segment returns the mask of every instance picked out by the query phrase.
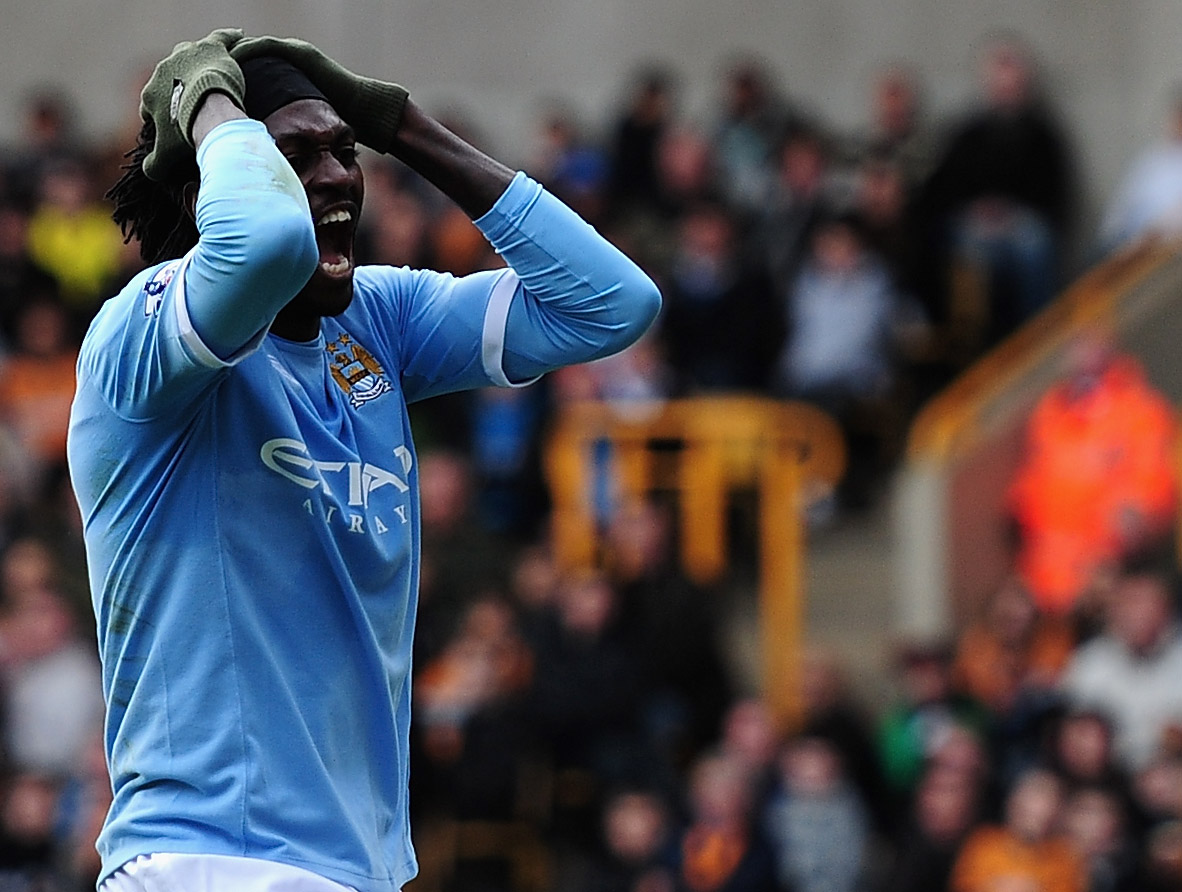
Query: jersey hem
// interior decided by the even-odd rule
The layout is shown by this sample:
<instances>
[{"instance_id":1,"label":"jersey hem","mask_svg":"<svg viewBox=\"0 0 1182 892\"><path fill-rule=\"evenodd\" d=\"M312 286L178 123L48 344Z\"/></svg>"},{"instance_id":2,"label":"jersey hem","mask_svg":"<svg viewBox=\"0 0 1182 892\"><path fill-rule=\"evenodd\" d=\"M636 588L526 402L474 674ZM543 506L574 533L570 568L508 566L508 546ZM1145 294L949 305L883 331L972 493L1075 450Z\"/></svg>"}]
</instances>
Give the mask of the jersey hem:
<instances>
[{"instance_id":1,"label":"jersey hem","mask_svg":"<svg viewBox=\"0 0 1182 892\"><path fill-rule=\"evenodd\" d=\"M329 880L342 884L367 883L367 892L398 892L418 874L417 858L402 863L400 872L386 876L372 876L321 862L293 857L275 858L254 854L243 854L240 849L232 851L228 849L213 851L209 845L184 845L174 841L162 841L164 847L144 849L133 847L112 857L103 857L103 867L95 887L100 887L122 868L139 858L162 854L223 856L285 865L309 871Z\"/></svg>"}]
</instances>

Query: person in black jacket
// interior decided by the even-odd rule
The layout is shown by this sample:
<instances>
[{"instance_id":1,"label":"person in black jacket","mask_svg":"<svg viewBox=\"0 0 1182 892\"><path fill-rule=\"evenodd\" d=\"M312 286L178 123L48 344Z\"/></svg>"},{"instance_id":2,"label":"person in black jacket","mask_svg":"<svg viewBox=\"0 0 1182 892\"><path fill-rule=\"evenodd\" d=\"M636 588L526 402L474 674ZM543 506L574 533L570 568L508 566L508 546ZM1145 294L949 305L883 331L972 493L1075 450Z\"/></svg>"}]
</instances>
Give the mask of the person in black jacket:
<instances>
[{"instance_id":1,"label":"person in black jacket","mask_svg":"<svg viewBox=\"0 0 1182 892\"><path fill-rule=\"evenodd\" d=\"M1019 40L1001 37L986 48L981 71L985 105L966 116L953 132L924 189L923 202L930 237L951 262L969 266L984 276L990 319L985 340L998 340L1048 303L1060 283L1062 253L1073 196L1072 166L1066 138L1036 92L1034 62Z\"/></svg>"}]
</instances>

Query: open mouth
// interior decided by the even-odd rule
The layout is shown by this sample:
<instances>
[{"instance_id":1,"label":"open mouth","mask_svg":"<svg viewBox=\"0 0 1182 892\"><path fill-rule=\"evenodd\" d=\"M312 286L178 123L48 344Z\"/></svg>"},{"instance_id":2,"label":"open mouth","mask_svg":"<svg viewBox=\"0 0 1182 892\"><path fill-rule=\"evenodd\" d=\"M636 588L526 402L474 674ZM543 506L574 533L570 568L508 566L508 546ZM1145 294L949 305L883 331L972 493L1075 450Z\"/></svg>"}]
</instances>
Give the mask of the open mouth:
<instances>
[{"instance_id":1,"label":"open mouth","mask_svg":"<svg viewBox=\"0 0 1182 892\"><path fill-rule=\"evenodd\" d=\"M355 212L351 209L338 207L324 213L315 221L315 232L320 255L319 264L319 272L331 278L342 278L348 276L353 271L353 247L357 221Z\"/></svg>"}]
</instances>

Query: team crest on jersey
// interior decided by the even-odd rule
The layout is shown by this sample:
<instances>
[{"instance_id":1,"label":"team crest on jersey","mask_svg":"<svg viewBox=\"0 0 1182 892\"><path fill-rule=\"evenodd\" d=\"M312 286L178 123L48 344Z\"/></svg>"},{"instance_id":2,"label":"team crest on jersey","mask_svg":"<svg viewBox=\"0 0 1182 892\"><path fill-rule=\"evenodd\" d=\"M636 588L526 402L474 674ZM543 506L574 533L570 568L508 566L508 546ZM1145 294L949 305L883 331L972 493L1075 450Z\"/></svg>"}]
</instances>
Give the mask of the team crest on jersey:
<instances>
[{"instance_id":1,"label":"team crest on jersey","mask_svg":"<svg viewBox=\"0 0 1182 892\"><path fill-rule=\"evenodd\" d=\"M148 281L144 286L143 290L145 298L144 309L145 316L155 315L159 310L165 290L175 276L182 263L182 259L177 259L160 268Z\"/></svg>"},{"instance_id":2,"label":"team crest on jersey","mask_svg":"<svg viewBox=\"0 0 1182 892\"><path fill-rule=\"evenodd\" d=\"M357 408L391 390L391 385L381 365L373 355L347 333L342 332L332 341L326 344L326 351L330 357L330 370L333 380L347 396L352 406Z\"/></svg>"}]
</instances>

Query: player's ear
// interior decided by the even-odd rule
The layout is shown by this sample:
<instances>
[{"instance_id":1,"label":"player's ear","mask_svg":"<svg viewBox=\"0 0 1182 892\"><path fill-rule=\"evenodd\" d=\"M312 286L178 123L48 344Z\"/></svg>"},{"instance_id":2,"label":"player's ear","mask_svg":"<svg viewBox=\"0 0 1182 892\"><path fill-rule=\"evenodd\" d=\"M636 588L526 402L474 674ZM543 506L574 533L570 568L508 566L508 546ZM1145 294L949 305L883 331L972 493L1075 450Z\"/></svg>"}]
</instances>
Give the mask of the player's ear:
<instances>
[{"instance_id":1,"label":"player's ear","mask_svg":"<svg viewBox=\"0 0 1182 892\"><path fill-rule=\"evenodd\" d=\"M183 203L184 209L188 216L195 222L196 213L195 211L199 188L199 181L193 181L186 184L183 188Z\"/></svg>"}]
</instances>

